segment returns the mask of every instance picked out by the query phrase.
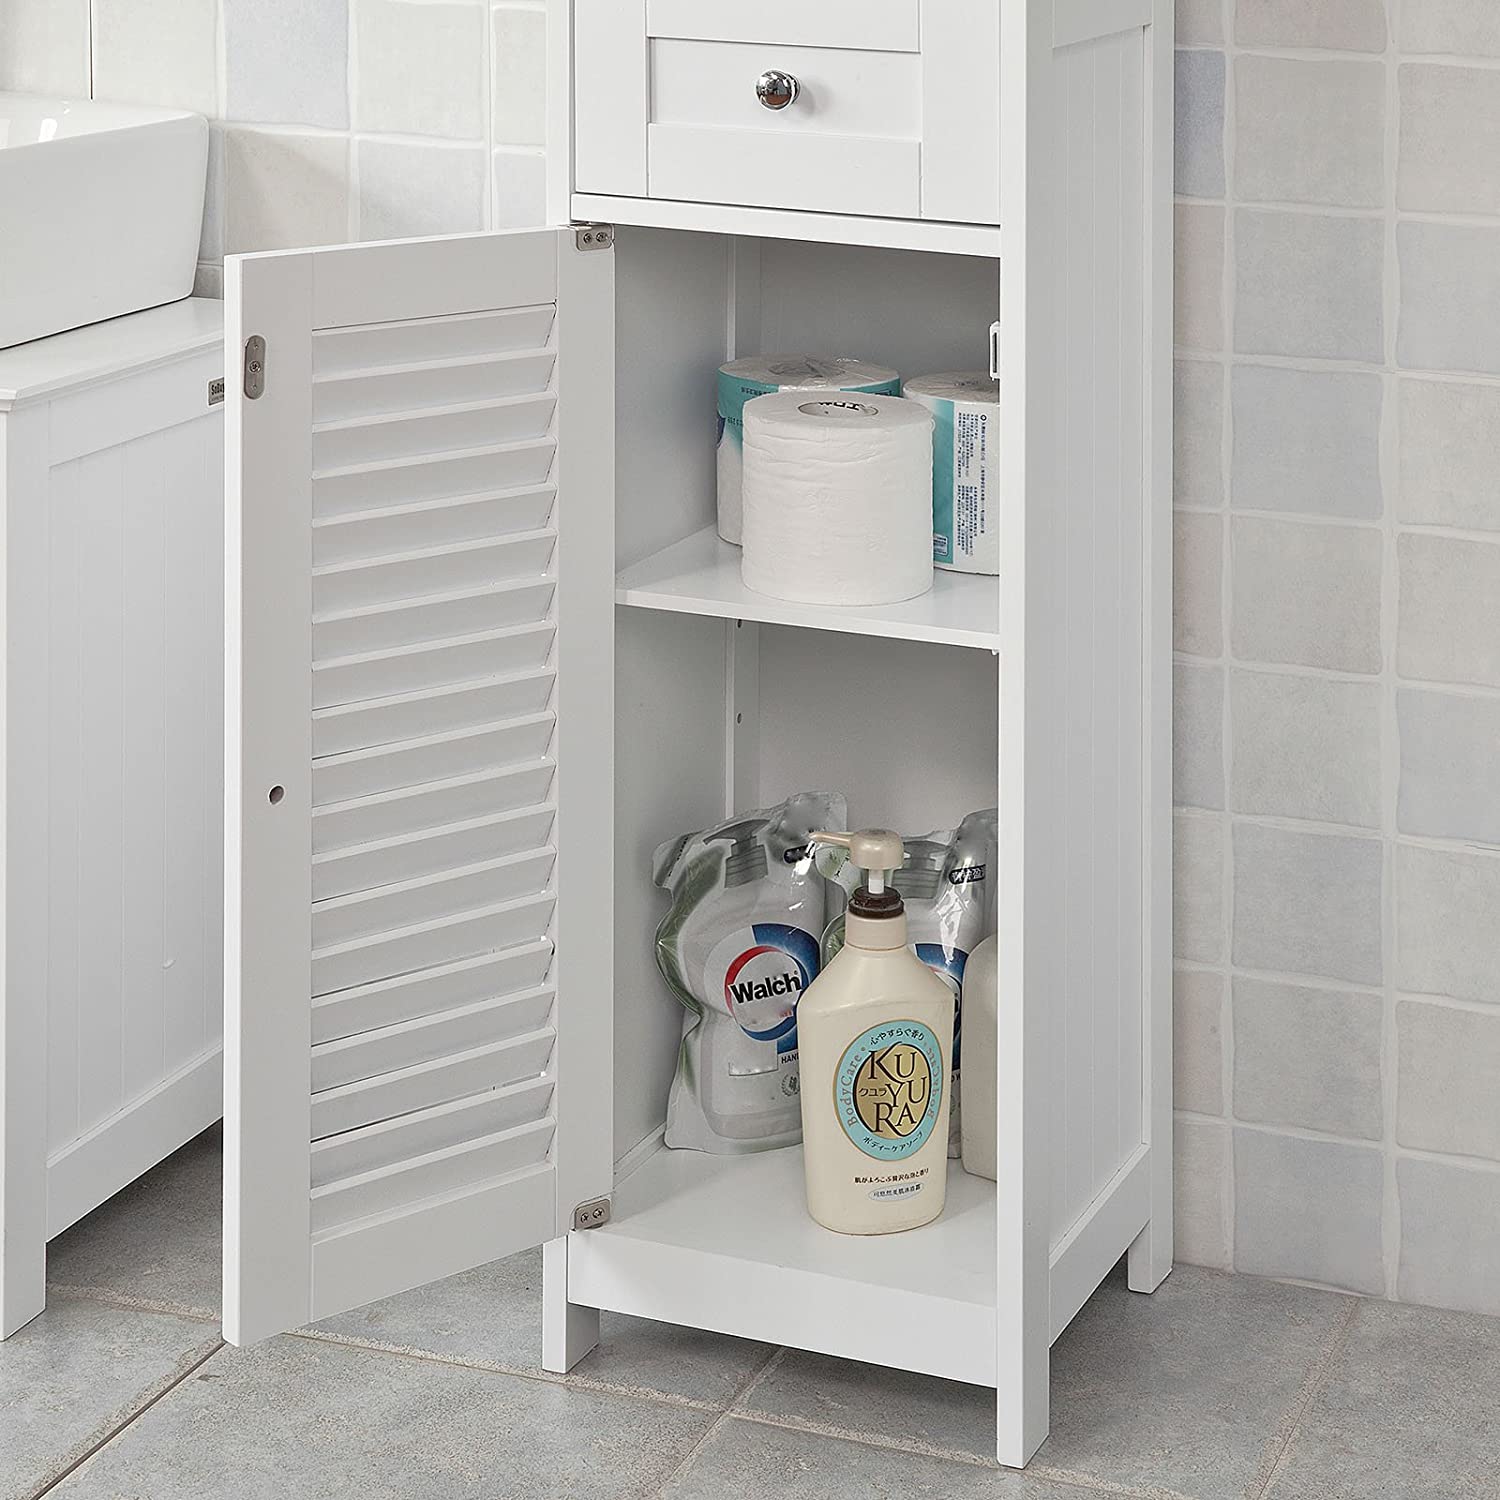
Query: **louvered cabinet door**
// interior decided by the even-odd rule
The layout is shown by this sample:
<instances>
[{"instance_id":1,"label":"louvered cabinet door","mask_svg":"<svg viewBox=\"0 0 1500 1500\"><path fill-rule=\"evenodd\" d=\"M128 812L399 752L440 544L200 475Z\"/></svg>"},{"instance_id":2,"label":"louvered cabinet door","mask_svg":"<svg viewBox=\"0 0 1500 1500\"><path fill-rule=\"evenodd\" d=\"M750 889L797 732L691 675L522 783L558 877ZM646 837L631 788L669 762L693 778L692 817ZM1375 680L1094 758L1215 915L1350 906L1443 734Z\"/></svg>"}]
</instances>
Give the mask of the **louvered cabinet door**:
<instances>
[{"instance_id":1,"label":"louvered cabinet door","mask_svg":"<svg viewBox=\"0 0 1500 1500\"><path fill-rule=\"evenodd\" d=\"M613 700L613 257L565 229L246 256L228 262L228 349L243 351L228 407L225 1330L242 1344L533 1246L570 1227L575 1206L610 1193Z\"/></svg>"}]
</instances>

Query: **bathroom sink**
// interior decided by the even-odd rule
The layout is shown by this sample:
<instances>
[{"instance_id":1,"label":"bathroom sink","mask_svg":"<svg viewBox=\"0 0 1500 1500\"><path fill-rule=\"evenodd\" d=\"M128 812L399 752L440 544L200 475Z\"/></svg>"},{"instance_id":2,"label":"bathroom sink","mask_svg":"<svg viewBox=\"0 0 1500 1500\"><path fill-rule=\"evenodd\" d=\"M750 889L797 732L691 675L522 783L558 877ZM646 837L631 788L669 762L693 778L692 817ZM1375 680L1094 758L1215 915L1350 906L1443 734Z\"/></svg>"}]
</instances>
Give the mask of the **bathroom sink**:
<instances>
[{"instance_id":1,"label":"bathroom sink","mask_svg":"<svg viewBox=\"0 0 1500 1500\"><path fill-rule=\"evenodd\" d=\"M185 112L0 92L0 348L187 297L193 289L205 195L208 127L202 117Z\"/></svg>"}]
</instances>

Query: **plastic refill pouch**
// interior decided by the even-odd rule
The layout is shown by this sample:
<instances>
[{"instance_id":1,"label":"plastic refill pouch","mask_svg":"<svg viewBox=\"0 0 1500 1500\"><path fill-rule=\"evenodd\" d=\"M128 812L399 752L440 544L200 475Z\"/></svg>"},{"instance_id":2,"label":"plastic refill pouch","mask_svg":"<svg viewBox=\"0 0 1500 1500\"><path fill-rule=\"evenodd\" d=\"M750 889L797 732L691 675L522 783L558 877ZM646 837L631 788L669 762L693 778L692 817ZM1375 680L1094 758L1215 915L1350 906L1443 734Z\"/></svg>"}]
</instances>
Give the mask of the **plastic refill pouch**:
<instances>
[{"instance_id":1,"label":"plastic refill pouch","mask_svg":"<svg viewBox=\"0 0 1500 1500\"><path fill-rule=\"evenodd\" d=\"M986 935L989 878L997 816L993 810L968 815L956 830L943 830L904 840L907 859L891 881L905 902L910 943L919 958L951 988L955 1005L949 1157L960 1156L962 1102L960 1090L963 979L968 956ZM845 861L840 850L823 847L816 852L820 870L849 894L858 884L859 872ZM826 966L844 943L844 916L835 917L824 932L820 955Z\"/></svg>"},{"instance_id":2,"label":"plastic refill pouch","mask_svg":"<svg viewBox=\"0 0 1500 1500\"><path fill-rule=\"evenodd\" d=\"M808 840L815 830L846 828L846 801L840 794L806 793L781 804L666 843L655 852L652 879L671 894L672 906L656 932L657 965L686 1010L678 1065L670 1096L665 1138L667 1146L730 1155L796 1145L801 1135L796 1017L798 1000L820 970L819 938L827 921L827 887L815 868Z\"/></svg>"}]
</instances>

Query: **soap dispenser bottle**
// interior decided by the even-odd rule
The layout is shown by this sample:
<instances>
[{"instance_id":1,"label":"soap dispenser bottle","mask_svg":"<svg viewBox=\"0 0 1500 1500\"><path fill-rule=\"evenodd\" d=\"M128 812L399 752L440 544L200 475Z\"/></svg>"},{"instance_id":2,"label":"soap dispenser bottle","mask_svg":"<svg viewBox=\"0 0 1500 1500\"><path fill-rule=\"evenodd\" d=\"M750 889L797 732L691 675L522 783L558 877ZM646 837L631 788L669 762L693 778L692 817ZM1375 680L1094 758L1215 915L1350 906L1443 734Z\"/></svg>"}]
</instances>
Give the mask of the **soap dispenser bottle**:
<instances>
[{"instance_id":1,"label":"soap dispenser bottle","mask_svg":"<svg viewBox=\"0 0 1500 1500\"><path fill-rule=\"evenodd\" d=\"M844 946L802 997L799 1008L802 1113L807 1204L812 1218L828 1229L847 1234L882 1234L914 1229L940 1216L945 1201L954 1015L954 993L909 949L905 906L891 879L905 859L902 839L894 832L877 830L851 834L815 834L814 841L843 847L866 878L849 902Z\"/></svg>"}]
</instances>

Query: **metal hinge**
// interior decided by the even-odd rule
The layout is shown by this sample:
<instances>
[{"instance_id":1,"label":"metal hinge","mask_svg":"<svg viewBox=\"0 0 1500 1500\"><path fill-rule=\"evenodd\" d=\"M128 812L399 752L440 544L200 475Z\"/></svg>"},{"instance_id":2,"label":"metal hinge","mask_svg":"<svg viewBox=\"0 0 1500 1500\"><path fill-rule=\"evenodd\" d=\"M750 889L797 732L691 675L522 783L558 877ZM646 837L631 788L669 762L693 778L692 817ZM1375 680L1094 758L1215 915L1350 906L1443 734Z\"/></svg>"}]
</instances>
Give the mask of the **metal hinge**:
<instances>
[{"instance_id":1,"label":"metal hinge","mask_svg":"<svg viewBox=\"0 0 1500 1500\"><path fill-rule=\"evenodd\" d=\"M208 381L208 406L212 407L223 403L226 398L226 377L219 377Z\"/></svg>"},{"instance_id":2,"label":"metal hinge","mask_svg":"<svg viewBox=\"0 0 1500 1500\"><path fill-rule=\"evenodd\" d=\"M575 226L575 236L577 247L580 251L596 251L612 249L615 239L615 229L613 225L606 224L590 223Z\"/></svg>"},{"instance_id":3,"label":"metal hinge","mask_svg":"<svg viewBox=\"0 0 1500 1500\"><path fill-rule=\"evenodd\" d=\"M267 348L265 338L255 334L246 341L244 353L243 382L244 395L249 401L258 399L264 394L265 386Z\"/></svg>"},{"instance_id":4,"label":"metal hinge","mask_svg":"<svg viewBox=\"0 0 1500 1500\"><path fill-rule=\"evenodd\" d=\"M998 381L1001 377L1001 323L997 321L990 326L989 342L990 378Z\"/></svg>"},{"instance_id":5,"label":"metal hinge","mask_svg":"<svg viewBox=\"0 0 1500 1500\"><path fill-rule=\"evenodd\" d=\"M583 1204L575 1208L572 1227L576 1231L598 1228L610 1222L611 1214L611 1199L601 1198Z\"/></svg>"}]
</instances>

